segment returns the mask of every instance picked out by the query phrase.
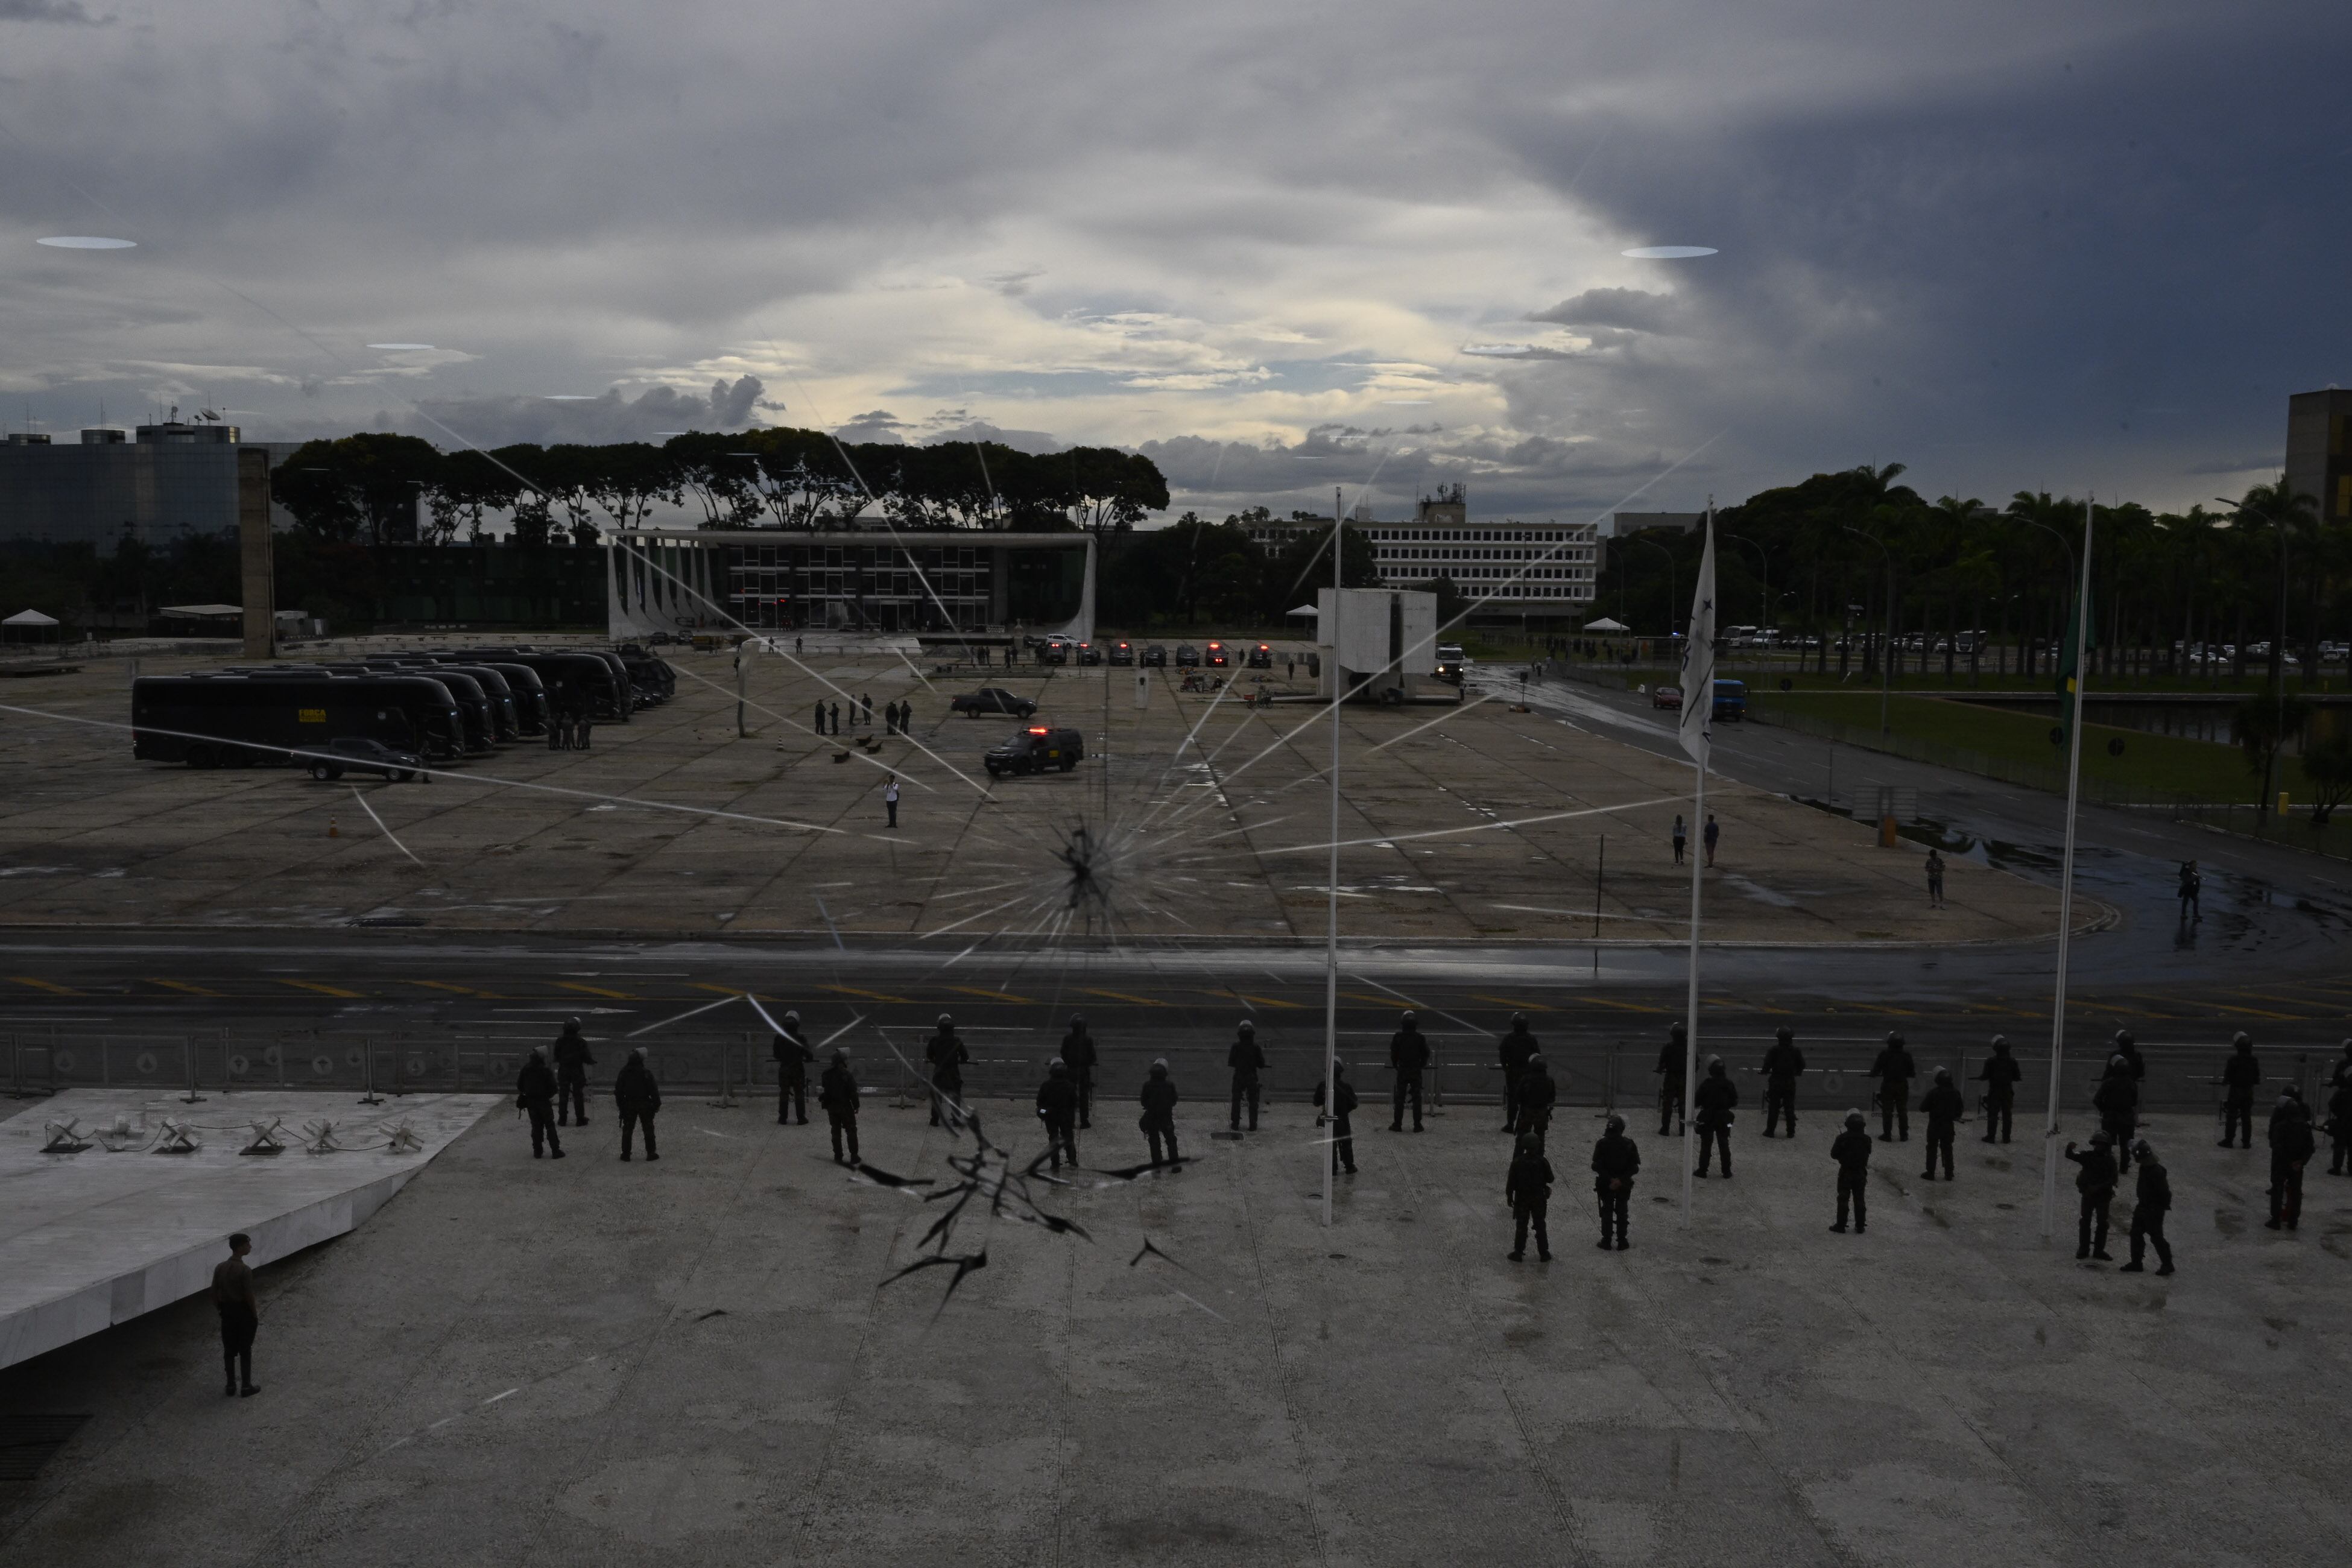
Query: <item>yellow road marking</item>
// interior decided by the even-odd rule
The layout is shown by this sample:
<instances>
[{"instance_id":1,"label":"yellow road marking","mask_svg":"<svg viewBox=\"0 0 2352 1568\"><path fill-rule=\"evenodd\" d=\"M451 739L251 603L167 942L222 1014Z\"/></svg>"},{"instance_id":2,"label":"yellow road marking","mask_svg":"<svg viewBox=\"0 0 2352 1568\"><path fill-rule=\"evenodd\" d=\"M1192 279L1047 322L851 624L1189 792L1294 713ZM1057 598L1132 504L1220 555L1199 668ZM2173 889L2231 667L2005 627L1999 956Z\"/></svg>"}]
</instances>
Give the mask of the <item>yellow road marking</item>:
<instances>
[{"instance_id":1,"label":"yellow road marking","mask_svg":"<svg viewBox=\"0 0 2352 1568\"><path fill-rule=\"evenodd\" d=\"M1138 1005L1155 1007L1165 1007L1172 1004L1120 992L1091 988L1082 988L1086 994L1129 1002Z\"/></svg>"},{"instance_id":2,"label":"yellow road marking","mask_svg":"<svg viewBox=\"0 0 2352 1568\"><path fill-rule=\"evenodd\" d=\"M1211 993L1211 994L1230 995L1256 1005L1279 1009L1295 1010L1301 1008L1305 1005L1274 998L1236 992L1227 993Z\"/></svg>"},{"instance_id":3,"label":"yellow road marking","mask_svg":"<svg viewBox=\"0 0 2352 1568\"><path fill-rule=\"evenodd\" d=\"M1344 990L1338 992L1339 997L1382 1006L1397 1006L1400 1003L1408 1007L1420 1010L1423 1005L1412 997L1400 994L1380 995Z\"/></svg>"},{"instance_id":4,"label":"yellow road marking","mask_svg":"<svg viewBox=\"0 0 2352 1568\"><path fill-rule=\"evenodd\" d=\"M633 1000L643 999L627 993L567 981L557 981L552 983L559 987L610 999Z\"/></svg>"},{"instance_id":5,"label":"yellow road marking","mask_svg":"<svg viewBox=\"0 0 2352 1568\"><path fill-rule=\"evenodd\" d=\"M2256 1008L2237 1006L2216 1001L2207 1000L2199 1005L2221 1012L2239 1014L2275 1021L2296 1021L2298 1016ZM2142 996L2141 1000L2160 1000Z\"/></svg>"},{"instance_id":6,"label":"yellow road marking","mask_svg":"<svg viewBox=\"0 0 2352 1568\"><path fill-rule=\"evenodd\" d=\"M408 980L402 983L471 996L491 999L504 999L498 994L450 983L437 982L426 980Z\"/></svg>"},{"instance_id":7,"label":"yellow road marking","mask_svg":"<svg viewBox=\"0 0 2352 1568\"><path fill-rule=\"evenodd\" d=\"M913 999L897 995L836 984L826 984L814 987L815 989L879 1002L899 1004L910 1004Z\"/></svg>"},{"instance_id":8,"label":"yellow road marking","mask_svg":"<svg viewBox=\"0 0 2352 1568\"><path fill-rule=\"evenodd\" d=\"M1020 1004L1033 1004L1035 999L1002 991L977 987L954 985L944 988L948 990L993 1000Z\"/></svg>"},{"instance_id":9,"label":"yellow road marking","mask_svg":"<svg viewBox=\"0 0 2352 1568\"><path fill-rule=\"evenodd\" d=\"M78 995L81 994L71 988L37 978L23 976L10 976L10 980L14 983L54 994L64 995Z\"/></svg>"},{"instance_id":10,"label":"yellow road marking","mask_svg":"<svg viewBox=\"0 0 2352 1568\"><path fill-rule=\"evenodd\" d=\"M209 997L218 997L225 994L190 983L160 977L150 977L150 983L195 995Z\"/></svg>"},{"instance_id":11,"label":"yellow road marking","mask_svg":"<svg viewBox=\"0 0 2352 1568\"><path fill-rule=\"evenodd\" d=\"M281 979L276 983L343 999L360 999L364 994L316 982Z\"/></svg>"},{"instance_id":12,"label":"yellow road marking","mask_svg":"<svg viewBox=\"0 0 2352 1568\"><path fill-rule=\"evenodd\" d=\"M688 983L688 988L698 989L731 996L743 994L740 988L718 984L714 983Z\"/></svg>"},{"instance_id":13,"label":"yellow road marking","mask_svg":"<svg viewBox=\"0 0 2352 1568\"><path fill-rule=\"evenodd\" d=\"M1473 999L1490 1003L1512 1008L1516 1011L1548 1012L1555 1009L1547 1005L1529 1003L1519 1000L1483 994L1471 994Z\"/></svg>"},{"instance_id":14,"label":"yellow road marking","mask_svg":"<svg viewBox=\"0 0 2352 1568\"><path fill-rule=\"evenodd\" d=\"M1664 1015L1670 1009L1651 1005L1613 1000L1593 996L1579 997L1579 1002L1583 1005L1614 1008L1625 1011L1652 1015Z\"/></svg>"}]
</instances>

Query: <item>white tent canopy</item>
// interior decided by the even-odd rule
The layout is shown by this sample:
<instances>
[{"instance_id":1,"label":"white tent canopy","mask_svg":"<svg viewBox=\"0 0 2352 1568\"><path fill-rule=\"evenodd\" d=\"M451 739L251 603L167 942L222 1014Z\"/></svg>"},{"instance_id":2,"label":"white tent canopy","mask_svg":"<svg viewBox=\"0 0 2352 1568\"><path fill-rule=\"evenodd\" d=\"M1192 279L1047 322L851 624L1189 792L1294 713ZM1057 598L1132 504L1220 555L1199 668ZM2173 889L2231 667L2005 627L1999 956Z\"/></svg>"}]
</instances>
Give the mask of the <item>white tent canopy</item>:
<instances>
[{"instance_id":1,"label":"white tent canopy","mask_svg":"<svg viewBox=\"0 0 2352 1568\"><path fill-rule=\"evenodd\" d=\"M1616 633L1627 631L1629 627L1612 618L1604 617L1587 624L1583 629L1588 632Z\"/></svg>"},{"instance_id":2,"label":"white tent canopy","mask_svg":"<svg viewBox=\"0 0 2352 1568\"><path fill-rule=\"evenodd\" d=\"M0 621L0 626L37 628L59 626L60 621L34 609L28 608Z\"/></svg>"},{"instance_id":3,"label":"white tent canopy","mask_svg":"<svg viewBox=\"0 0 2352 1568\"><path fill-rule=\"evenodd\" d=\"M1310 604L1295 607L1286 613L1290 616L1317 616L1320 614L1318 606Z\"/></svg>"}]
</instances>

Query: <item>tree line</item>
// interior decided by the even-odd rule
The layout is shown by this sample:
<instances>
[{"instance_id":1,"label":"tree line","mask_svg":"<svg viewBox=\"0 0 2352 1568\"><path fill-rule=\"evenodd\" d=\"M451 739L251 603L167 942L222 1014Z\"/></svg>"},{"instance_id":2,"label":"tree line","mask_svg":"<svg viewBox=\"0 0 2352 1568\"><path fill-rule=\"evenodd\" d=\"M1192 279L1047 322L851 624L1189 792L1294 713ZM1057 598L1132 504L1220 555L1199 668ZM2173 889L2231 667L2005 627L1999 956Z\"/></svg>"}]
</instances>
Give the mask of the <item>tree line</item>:
<instances>
[{"instance_id":1,"label":"tree line","mask_svg":"<svg viewBox=\"0 0 2352 1568\"><path fill-rule=\"evenodd\" d=\"M1966 631L2018 650L2021 673L2048 673L2051 648L2064 636L2080 568L2086 500L2021 490L2002 505L1948 495L1929 500L1899 481L1901 464L1814 475L1800 484L1766 490L1717 513L1718 620L1821 637L1817 656L1825 669L1843 632L1872 675L1883 644L1899 659L1967 669ZM2254 485L2236 500L2161 514L2136 503L2097 504L2091 567L2095 672L2172 676L2262 671L2275 680L2294 657L2304 679L2315 679L2326 627L2345 628L2347 577L2352 577L2352 528L2322 524L2315 502L2280 481ZM1645 636L1663 636L1684 626L1700 546L1698 535L1651 531L1611 542L1593 606Z\"/></svg>"},{"instance_id":2,"label":"tree line","mask_svg":"<svg viewBox=\"0 0 2352 1568\"><path fill-rule=\"evenodd\" d=\"M645 526L661 506L700 510L703 527L815 530L877 514L902 527L1124 532L1171 503L1165 479L1149 458L1111 447L1081 447L1041 456L992 442L953 442L927 446L841 442L823 432L779 427L733 433L688 433L663 443L515 445L490 450L441 451L417 437L368 432L306 443L273 471L272 493L304 533L329 543L448 542L486 539L492 518L504 517L509 543L594 542L603 530Z\"/></svg>"}]
</instances>

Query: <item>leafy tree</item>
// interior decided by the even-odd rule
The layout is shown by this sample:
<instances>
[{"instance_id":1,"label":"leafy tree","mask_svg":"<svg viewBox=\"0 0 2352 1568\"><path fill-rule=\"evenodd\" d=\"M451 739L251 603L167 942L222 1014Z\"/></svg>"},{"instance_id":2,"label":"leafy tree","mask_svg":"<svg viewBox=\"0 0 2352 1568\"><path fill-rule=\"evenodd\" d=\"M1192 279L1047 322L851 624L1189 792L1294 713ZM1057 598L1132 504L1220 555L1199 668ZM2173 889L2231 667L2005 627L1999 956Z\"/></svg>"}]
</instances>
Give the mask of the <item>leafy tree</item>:
<instances>
[{"instance_id":1,"label":"leafy tree","mask_svg":"<svg viewBox=\"0 0 2352 1568\"><path fill-rule=\"evenodd\" d=\"M426 494L430 509L430 532L433 542L448 542L463 525L470 541L483 538L485 512L512 510L522 489L520 479L488 454L468 448L446 455Z\"/></svg>"},{"instance_id":2,"label":"leafy tree","mask_svg":"<svg viewBox=\"0 0 2352 1568\"><path fill-rule=\"evenodd\" d=\"M2338 731L2305 746L2302 758L2304 773L2315 790L2310 825L2315 828L2326 826L2336 810L2352 796L2352 731Z\"/></svg>"},{"instance_id":3,"label":"leafy tree","mask_svg":"<svg viewBox=\"0 0 2352 1568\"><path fill-rule=\"evenodd\" d=\"M2281 748L2301 732L2309 716L2310 705L2298 696L2283 693L2275 683L2269 690L2251 696L2240 703L2233 716L2233 738L2247 756L2251 773L2267 779Z\"/></svg>"},{"instance_id":4,"label":"leafy tree","mask_svg":"<svg viewBox=\"0 0 2352 1568\"><path fill-rule=\"evenodd\" d=\"M320 539L346 542L362 538L377 544L406 536L415 519L420 494L428 491L439 477L443 458L430 444L415 437L379 431L306 443L272 472L272 495L295 518L298 527Z\"/></svg>"}]
</instances>

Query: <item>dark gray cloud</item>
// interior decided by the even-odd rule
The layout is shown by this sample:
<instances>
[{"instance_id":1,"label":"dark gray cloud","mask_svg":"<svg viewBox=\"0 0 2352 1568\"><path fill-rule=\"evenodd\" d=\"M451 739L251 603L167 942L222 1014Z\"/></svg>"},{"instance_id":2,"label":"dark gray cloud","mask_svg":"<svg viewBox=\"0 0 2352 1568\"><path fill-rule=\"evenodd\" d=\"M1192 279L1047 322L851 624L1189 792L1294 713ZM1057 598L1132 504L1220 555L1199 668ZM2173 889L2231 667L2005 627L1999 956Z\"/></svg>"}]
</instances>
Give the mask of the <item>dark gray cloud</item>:
<instances>
[{"instance_id":1,"label":"dark gray cloud","mask_svg":"<svg viewBox=\"0 0 2352 1568\"><path fill-rule=\"evenodd\" d=\"M1072 444L1044 431L1003 428L983 420L971 420L925 435L920 444L929 445L963 441L997 443L1015 450L1034 455L1048 455L1065 450Z\"/></svg>"},{"instance_id":2,"label":"dark gray cloud","mask_svg":"<svg viewBox=\"0 0 2352 1568\"><path fill-rule=\"evenodd\" d=\"M0 0L0 23L15 21L57 23L85 26L102 26L110 24L114 18L94 16L77 0Z\"/></svg>"},{"instance_id":3,"label":"dark gray cloud","mask_svg":"<svg viewBox=\"0 0 2352 1568\"><path fill-rule=\"evenodd\" d=\"M545 396L499 395L419 399L412 408L383 413L379 421L388 427L405 429L442 445L462 444L488 448L526 441L541 444L640 441L657 443L668 434L695 430L727 430L746 426L763 389L758 378L746 375L731 384L715 381L707 397L698 397L668 386L651 387L634 399L625 399L616 387L597 397L574 400Z\"/></svg>"},{"instance_id":4,"label":"dark gray cloud","mask_svg":"<svg viewBox=\"0 0 2352 1568\"><path fill-rule=\"evenodd\" d=\"M1624 288L1597 288L1582 291L1549 308L1530 313L1527 320L1569 326L1617 328L1633 331L1655 333L1673 331L1682 315L1673 295Z\"/></svg>"}]
</instances>

